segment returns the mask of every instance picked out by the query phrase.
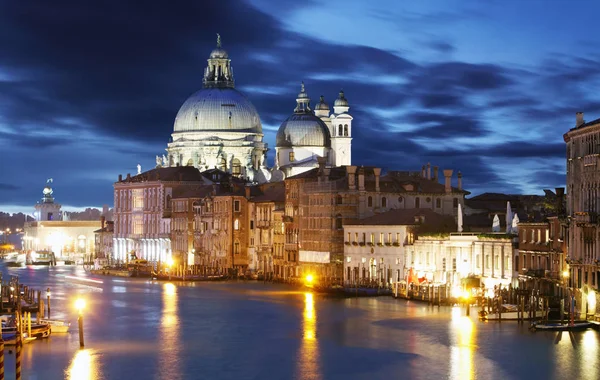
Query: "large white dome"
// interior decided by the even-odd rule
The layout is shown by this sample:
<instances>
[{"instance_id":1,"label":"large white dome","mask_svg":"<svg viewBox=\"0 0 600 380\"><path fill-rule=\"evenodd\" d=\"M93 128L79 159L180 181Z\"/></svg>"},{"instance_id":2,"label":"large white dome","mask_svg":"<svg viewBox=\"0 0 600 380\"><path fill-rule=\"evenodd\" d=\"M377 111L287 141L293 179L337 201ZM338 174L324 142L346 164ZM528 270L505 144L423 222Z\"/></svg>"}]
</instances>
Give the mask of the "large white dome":
<instances>
[{"instance_id":1,"label":"large white dome","mask_svg":"<svg viewBox=\"0 0 600 380\"><path fill-rule=\"evenodd\" d=\"M262 126L258 112L251 102L241 93L234 88L228 87L224 88L203 88L189 97L181 107L176 117L174 125L174 132L231 132L262 133Z\"/></svg>"}]
</instances>

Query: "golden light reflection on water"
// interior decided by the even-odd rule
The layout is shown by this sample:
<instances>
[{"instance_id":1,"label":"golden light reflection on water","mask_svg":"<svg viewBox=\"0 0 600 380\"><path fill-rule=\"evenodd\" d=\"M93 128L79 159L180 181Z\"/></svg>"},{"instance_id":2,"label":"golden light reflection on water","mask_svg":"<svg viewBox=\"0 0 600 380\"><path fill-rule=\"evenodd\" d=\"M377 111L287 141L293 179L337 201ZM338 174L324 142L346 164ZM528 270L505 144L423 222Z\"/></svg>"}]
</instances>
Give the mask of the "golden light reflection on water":
<instances>
[{"instance_id":1,"label":"golden light reflection on water","mask_svg":"<svg viewBox=\"0 0 600 380\"><path fill-rule=\"evenodd\" d=\"M452 309L452 319L450 335L451 342L450 363L450 379L471 380L475 378L474 373L474 357L475 344L474 323L469 317L463 316L464 309L456 307Z\"/></svg>"},{"instance_id":2,"label":"golden light reflection on water","mask_svg":"<svg viewBox=\"0 0 600 380\"><path fill-rule=\"evenodd\" d=\"M582 345L580 358L581 362L580 367L582 372L581 376L582 379L598 379L600 375L598 368L600 367L599 357L600 353L598 349L599 344L598 341L598 333L593 330L586 330L583 334L581 345Z\"/></svg>"},{"instance_id":3,"label":"golden light reflection on water","mask_svg":"<svg viewBox=\"0 0 600 380\"><path fill-rule=\"evenodd\" d=\"M171 283L165 283L163 286L162 299L163 303L160 327L160 334L159 377L173 379L182 378L181 372L180 355L180 329L178 311L178 300L177 287Z\"/></svg>"},{"instance_id":4,"label":"golden light reflection on water","mask_svg":"<svg viewBox=\"0 0 600 380\"><path fill-rule=\"evenodd\" d=\"M70 380L94 380L102 377L99 371L97 363L92 351L88 349L82 349L77 351L68 369L66 378Z\"/></svg>"},{"instance_id":5,"label":"golden light reflection on water","mask_svg":"<svg viewBox=\"0 0 600 380\"><path fill-rule=\"evenodd\" d=\"M314 297L312 293L304 293L304 306L302 326L303 332L299 354L298 367L297 371L299 375L298 377L304 379L321 379L322 377L319 361L320 357L318 343L316 327L317 319L314 302Z\"/></svg>"}]
</instances>

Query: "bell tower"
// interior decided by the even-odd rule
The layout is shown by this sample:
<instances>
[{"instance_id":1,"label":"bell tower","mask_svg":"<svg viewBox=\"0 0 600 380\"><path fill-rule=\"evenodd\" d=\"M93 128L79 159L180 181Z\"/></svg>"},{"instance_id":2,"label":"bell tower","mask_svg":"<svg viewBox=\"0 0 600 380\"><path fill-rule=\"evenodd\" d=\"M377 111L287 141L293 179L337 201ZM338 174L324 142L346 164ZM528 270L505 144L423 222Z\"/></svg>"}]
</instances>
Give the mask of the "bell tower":
<instances>
[{"instance_id":1,"label":"bell tower","mask_svg":"<svg viewBox=\"0 0 600 380\"><path fill-rule=\"evenodd\" d=\"M348 113L349 109L349 104L342 90L337 98L334 103L334 112L330 115L331 125L331 140L333 155L333 162L334 166L351 166L352 123L353 117Z\"/></svg>"}]
</instances>

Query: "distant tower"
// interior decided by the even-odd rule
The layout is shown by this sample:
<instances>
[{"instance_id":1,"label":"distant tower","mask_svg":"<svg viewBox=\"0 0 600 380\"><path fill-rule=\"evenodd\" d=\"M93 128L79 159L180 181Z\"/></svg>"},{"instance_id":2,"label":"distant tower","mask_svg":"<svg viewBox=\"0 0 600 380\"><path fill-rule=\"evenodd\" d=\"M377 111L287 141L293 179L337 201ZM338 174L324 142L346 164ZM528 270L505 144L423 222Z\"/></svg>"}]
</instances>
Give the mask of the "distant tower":
<instances>
[{"instance_id":1,"label":"distant tower","mask_svg":"<svg viewBox=\"0 0 600 380\"><path fill-rule=\"evenodd\" d=\"M344 95L344 91L340 91L338 98L334 101L334 112L329 116L330 122L331 144L333 156L333 165L338 166L351 165L352 122L353 118L348 112L349 108L348 102Z\"/></svg>"},{"instance_id":2,"label":"distant tower","mask_svg":"<svg viewBox=\"0 0 600 380\"><path fill-rule=\"evenodd\" d=\"M60 212L61 206L60 204L54 202L53 194L53 190L51 186L53 179L51 178L47 180L46 185L43 190L43 195L42 200L35 205L36 212L35 216L38 221L44 221L61 220Z\"/></svg>"}]
</instances>

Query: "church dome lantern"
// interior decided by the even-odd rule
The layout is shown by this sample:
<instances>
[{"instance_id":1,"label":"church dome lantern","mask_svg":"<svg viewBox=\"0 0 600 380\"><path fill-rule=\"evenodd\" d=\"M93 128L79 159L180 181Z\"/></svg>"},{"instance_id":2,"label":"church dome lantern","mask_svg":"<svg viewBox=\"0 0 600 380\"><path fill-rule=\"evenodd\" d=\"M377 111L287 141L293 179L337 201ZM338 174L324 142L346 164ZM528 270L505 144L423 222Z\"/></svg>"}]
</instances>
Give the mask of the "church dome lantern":
<instances>
[{"instance_id":1,"label":"church dome lantern","mask_svg":"<svg viewBox=\"0 0 600 380\"><path fill-rule=\"evenodd\" d=\"M301 91L297 98L297 105L293 114L281 124L276 137L276 147L324 147L328 148L331 147L331 139L328 127L325 124L320 118L314 115L310 108L310 99L304 88L304 83L302 83Z\"/></svg>"},{"instance_id":2,"label":"church dome lantern","mask_svg":"<svg viewBox=\"0 0 600 380\"><path fill-rule=\"evenodd\" d=\"M204 71L203 88L190 96L183 104L177 114L174 124L174 132L241 132L262 134L262 126L259 115L255 107L242 93L235 89L233 73L233 69L227 52L222 48L220 35L217 33L217 46L210 54L207 66Z\"/></svg>"}]
</instances>

